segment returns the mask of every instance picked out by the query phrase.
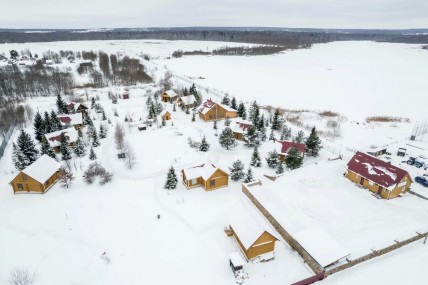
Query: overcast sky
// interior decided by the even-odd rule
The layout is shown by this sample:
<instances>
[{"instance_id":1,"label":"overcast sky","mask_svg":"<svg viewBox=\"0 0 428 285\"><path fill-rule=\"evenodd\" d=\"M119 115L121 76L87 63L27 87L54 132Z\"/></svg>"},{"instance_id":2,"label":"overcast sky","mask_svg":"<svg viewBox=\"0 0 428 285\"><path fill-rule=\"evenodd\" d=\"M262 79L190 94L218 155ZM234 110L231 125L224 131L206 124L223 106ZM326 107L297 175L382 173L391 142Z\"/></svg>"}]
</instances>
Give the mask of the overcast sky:
<instances>
[{"instance_id":1,"label":"overcast sky","mask_svg":"<svg viewBox=\"0 0 428 285\"><path fill-rule=\"evenodd\" d=\"M74 0L70 1L58 0L18 0L14 1L0 0L0 28L56 28L153 27L204 26L257 26L307 28L381 28L390 29L413 28L428 28L428 0Z\"/></svg>"}]
</instances>

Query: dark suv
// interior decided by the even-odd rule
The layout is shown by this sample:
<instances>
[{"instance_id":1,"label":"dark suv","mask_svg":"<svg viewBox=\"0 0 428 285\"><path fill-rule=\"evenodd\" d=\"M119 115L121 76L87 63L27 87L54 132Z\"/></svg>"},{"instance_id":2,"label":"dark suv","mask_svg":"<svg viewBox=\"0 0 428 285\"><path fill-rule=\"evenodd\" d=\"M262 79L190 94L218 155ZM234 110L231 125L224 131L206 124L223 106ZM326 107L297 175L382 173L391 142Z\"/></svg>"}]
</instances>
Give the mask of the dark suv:
<instances>
[{"instance_id":1,"label":"dark suv","mask_svg":"<svg viewBox=\"0 0 428 285\"><path fill-rule=\"evenodd\" d=\"M416 182L426 187L428 187L428 179L424 177L420 176L418 176L415 178L415 182Z\"/></svg>"}]
</instances>

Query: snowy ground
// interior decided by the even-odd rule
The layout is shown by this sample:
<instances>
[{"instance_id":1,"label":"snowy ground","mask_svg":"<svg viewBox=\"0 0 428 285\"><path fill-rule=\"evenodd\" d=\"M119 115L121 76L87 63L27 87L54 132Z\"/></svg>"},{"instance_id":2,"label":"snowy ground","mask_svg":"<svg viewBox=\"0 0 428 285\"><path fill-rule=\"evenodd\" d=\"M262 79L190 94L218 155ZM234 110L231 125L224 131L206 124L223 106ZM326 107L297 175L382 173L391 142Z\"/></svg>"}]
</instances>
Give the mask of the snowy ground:
<instances>
[{"instance_id":1,"label":"snowy ground","mask_svg":"<svg viewBox=\"0 0 428 285\"><path fill-rule=\"evenodd\" d=\"M235 149L227 151L220 147L213 123L191 122L191 116L178 109L164 128L154 127L141 132L136 129L139 119L147 116L145 91L153 88L148 84L130 89L131 98L114 105L107 98L108 89L88 90L89 96L98 95L108 117L112 120L107 137L96 150L99 162L114 173L113 183L101 187L97 184L86 186L81 176L89 161L87 156L82 159L73 158L72 167L77 179L71 189L63 189L57 185L44 195L14 195L8 183L16 173L10 160L11 144L0 162L0 251L9 260L0 266L0 283L6 283L11 270L17 267L26 268L35 276L36 284L142 284L166 284L186 280L186 284L235 284L226 256L237 247L223 232L236 203L249 203L241 192L241 183L230 182L230 187L211 192L196 189L188 190L180 183L177 190L169 191L163 189L166 170L172 165L178 170L185 166L207 159L227 170L238 157L248 166L252 151L239 143ZM147 53L160 59L144 63L158 78L164 71L163 64L180 75L208 77L198 82L226 91L240 99L250 100L254 97L261 102L286 108L323 109L337 110L348 118L336 118L341 124L341 137L324 142L325 147L319 158L306 158L302 169L284 174L284 190L274 194L275 200L291 207L294 216L319 222L357 257L373 248L390 244L394 238L408 237L418 230L425 230L428 223L428 201L409 194L391 201L378 200L341 176L353 150L367 151L372 146L389 145L390 159L395 165L406 159L395 156L398 147L406 147L411 156L428 155L428 140L413 142L407 141L414 123L363 123L363 116L377 114L370 103L361 111L344 99L340 104L327 98L312 100L310 88L331 94L333 99L342 94L361 92L365 102L374 96L385 103L375 110L390 110L387 115L400 115L414 119L421 114L423 104L403 105L393 99L384 101L385 93L396 99L407 84L414 90L405 95L416 103L422 91L418 77L426 74L426 62L415 46L367 43L333 43L273 56L249 57L187 57L176 60L163 60L175 50L210 49L226 45L218 42L153 41L75 42L16 44L0 45L1 50L30 48L34 53L48 50L102 50L113 53L119 51L132 55ZM244 284L288 284L313 275L300 258L284 241L277 243L275 261L261 264L246 264L245 269L250 278ZM326 284L359 284L364 273L368 284L373 280L383 283L402 284L408 280L378 274L385 267L376 259L327 279ZM427 251L411 247L381 258L392 272L409 272L417 282L424 276L418 265L426 261ZM130 171L116 156L113 139L113 128L116 121L124 124L127 140L136 151L137 163ZM393 71L377 65L392 58L397 65L397 76L403 76L403 86L395 86L396 91L382 80L391 80ZM267 167L264 159L274 147L274 142L264 142L260 149L263 166L254 170L257 178L274 172ZM211 145L209 153L196 152L187 145L187 137L199 140L205 135ZM303 122L325 131L328 118L321 118L311 112L301 114ZM42 111L54 108L55 98L33 98L30 104ZM296 87L299 82L305 96L280 96L276 91ZM428 189L414 183L412 190L428 198ZM413 176L424 174L424 170L402 164ZM367 63L363 55L376 56L382 49L386 54ZM291 86L278 84L284 77L295 76ZM335 157L340 153L344 155L344 161L327 162L327 158ZM370 89L376 80L381 80L382 92ZM188 62L193 74L179 68L184 61ZM243 76L244 69L247 76L264 75L263 82ZM296 80L303 75L313 81L313 85ZM176 86L187 86L188 82L176 77ZM133 118L134 123L124 123L125 116ZM266 92L257 92L261 82ZM104 251L111 262L100 257ZM233 84L226 77L235 74ZM356 73L354 77L344 76L351 71ZM220 121L218 134L225 125ZM405 268L399 258L407 260ZM121 92L124 87L119 87L113 92ZM404 108L409 115L399 113ZM120 117L112 116L116 109ZM298 129L290 124L294 134ZM212 96L204 91L204 98ZM98 115L94 125L99 126ZM358 86L353 85L358 76ZM26 128L32 134L32 126ZM16 141L16 132L11 141Z\"/></svg>"}]
</instances>

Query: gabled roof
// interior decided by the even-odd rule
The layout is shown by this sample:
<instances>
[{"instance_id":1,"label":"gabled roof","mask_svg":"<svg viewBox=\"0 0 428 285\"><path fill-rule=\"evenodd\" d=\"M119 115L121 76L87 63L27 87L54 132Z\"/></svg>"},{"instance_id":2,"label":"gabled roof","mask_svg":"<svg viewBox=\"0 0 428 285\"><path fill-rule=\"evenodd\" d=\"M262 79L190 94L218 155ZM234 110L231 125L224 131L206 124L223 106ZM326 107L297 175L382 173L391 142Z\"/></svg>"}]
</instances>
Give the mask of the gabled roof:
<instances>
[{"instance_id":1,"label":"gabled roof","mask_svg":"<svg viewBox=\"0 0 428 285\"><path fill-rule=\"evenodd\" d=\"M246 207L241 200L234 208L229 219L229 223L235 233L241 242L244 247L248 250L256 241L258 239L266 232L274 237L275 237L268 229L263 221L260 220L260 218L253 214L250 210L246 208Z\"/></svg>"},{"instance_id":2,"label":"gabled roof","mask_svg":"<svg viewBox=\"0 0 428 285\"><path fill-rule=\"evenodd\" d=\"M203 114L205 114L210 110L217 105L218 106L221 108L222 108L229 112L236 112L238 111L228 106L217 103L210 99L208 99L203 103L199 109L199 112Z\"/></svg>"},{"instance_id":3,"label":"gabled roof","mask_svg":"<svg viewBox=\"0 0 428 285\"><path fill-rule=\"evenodd\" d=\"M66 129L53 132L46 134L45 133L45 137L51 147L55 147L60 145L60 137L63 132L69 143L76 142L78 138L78 133L74 127L71 127Z\"/></svg>"},{"instance_id":4,"label":"gabled roof","mask_svg":"<svg viewBox=\"0 0 428 285\"><path fill-rule=\"evenodd\" d=\"M290 148L294 147L298 149L301 153L305 153L306 146L304 145L306 144L292 142L288 141L279 141L277 142L281 144L280 146L280 150L278 151L282 154L286 154L288 152Z\"/></svg>"},{"instance_id":5,"label":"gabled roof","mask_svg":"<svg viewBox=\"0 0 428 285\"><path fill-rule=\"evenodd\" d=\"M178 96L176 92L173 90L170 90L166 91L161 95L165 94L172 98L173 97L174 97Z\"/></svg>"},{"instance_id":6,"label":"gabled roof","mask_svg":"<svg viewBox=\"0 0 428 285\"><path fill-rule=\"evenodd\" d=\"M83 104L81 103L71 102L67 105L67 109L70 110L72 110L77 111L79 107L84 107L82 108L88 109L88 107L87 107Z\"/></svg>"},{"instance_id":7,"label":"gabled roof","mask_svg":"<svg viewBox=\"0 0 428 285\"><path fill-rule=\"evenodd\" d=\"M75 125L79 125L83 123L82 114L83 113L75 113L77 114L63 115L58 115L58 119L59 119L62 125L69 125L73 126Z\"/></svg>"},{"instance_id":8,"label":"gabled roof","mask_svg":"<svg viewBox=\"0 0 428 285\"><path fill-rule=\"evenodd\" d=\"M44 154L29 166L23 170L21 171L25 174L36 180L41 183L45 183L53 174L61 168L61 165L56 161L52 158L45 154Z\"/></svg>"},{"instance_id":9,"label":"gabled roof","mask_svg":"<svg viewBox=\"0 0 428 285\"><path fill-rule=\"evenodd\" d=\"M163 116L167 113L169 113L171 116L171 112L169 110L165 109L159 114L162 116Z\"/></svg>"},{"instance_id":10,"label":"gabled roof","mask_svg":"<svg viewBox=\"0 0 428 285\"><path fill-rule=\"evenodd\" d=\"M404 178L408 173L408 172L387 162L381 160L377 158L367 154L361 152L357 152L347 164L348 170L352 171L381 186L389 189L392 188Z\"/></svg>"},{"instance_id":11,"label":"gabled roof","mask_svg":"<svg viewBox=\"0 0 428 285\"><path fill-rule=\"evenodd\" d=\"M193 104L196 100L195 96L194 95L190 95L186 96L183 96L178 99L182 101L184 105L189 105Z\"/></svg>"},{"instance_id":12,"label":"gabled roof","mask_svg":"<svg viewBox=\"0 0 428 285\"><path fill-rule=\"evenodd\" d=\"M225 171L215 166L214 164L208 162L197 166L184 169L183 170L184 173L187 179L189 180L201 177L205 180L209 179L217 170L219 170L227 174Z\"/></svg>"},{"instance_id":13,"label":"gabled roof","mask_svg":"<svg viewBox=\"0 0 428 285\"><path fill-rule=\"evenodd\" d=\"M235 133L246 133L249 127L252 126L252 123L248 121L243 120L241 121L236 121L234 125L232 125L232 131Z\"/></svg>"}]
</instances>

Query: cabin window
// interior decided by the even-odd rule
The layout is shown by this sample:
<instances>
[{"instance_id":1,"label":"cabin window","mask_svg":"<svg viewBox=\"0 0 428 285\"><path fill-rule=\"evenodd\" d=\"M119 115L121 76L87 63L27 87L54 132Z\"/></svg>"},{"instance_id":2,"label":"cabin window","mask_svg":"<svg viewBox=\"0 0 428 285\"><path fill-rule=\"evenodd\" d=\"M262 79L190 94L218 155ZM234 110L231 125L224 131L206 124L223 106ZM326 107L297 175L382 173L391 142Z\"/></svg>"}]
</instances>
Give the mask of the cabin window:
<instances>
[{"instance_id":1,"label":"cabin window","mask_svg":"<svg viewBox=\"0 0 428 285\"><path fill-rule=\"evenodd\" d=\"M17 184L17 186L19 190L23 190L23 185L21 184Z\"/></svg>"},{"instance_id":2,"label":"cabin window","mask_svg":"<svg viewBox=\"0 0 428 285\"><path fill-rule=\"evenodd\" d=\"M215 186L215 180L210 180L210 185L211 187Z\"/></svg>"},{"instance_id":3,"label":"cabin window","mask_svg":"<svg viewBox=\"0 0 428 285\"><path fill-rule=\"evenodd\" d=\"M197 178L191 180L191 185L196 185L197 183Z\"/></svg>"},{"instance_id":4,"label":"cabin window","mask_svg":"<svg viewBox=\"0 0 428 285\"><path fill-rule=\"evenodd\" d=\"M21 175L21 176L23 180L27 180L27 176L24 174Z\"/></svg>"}]
</instances>

